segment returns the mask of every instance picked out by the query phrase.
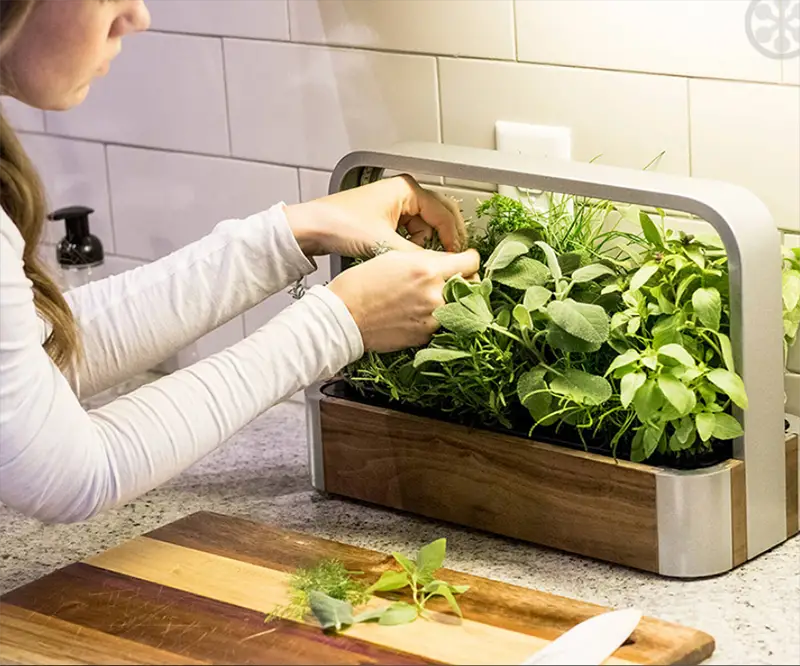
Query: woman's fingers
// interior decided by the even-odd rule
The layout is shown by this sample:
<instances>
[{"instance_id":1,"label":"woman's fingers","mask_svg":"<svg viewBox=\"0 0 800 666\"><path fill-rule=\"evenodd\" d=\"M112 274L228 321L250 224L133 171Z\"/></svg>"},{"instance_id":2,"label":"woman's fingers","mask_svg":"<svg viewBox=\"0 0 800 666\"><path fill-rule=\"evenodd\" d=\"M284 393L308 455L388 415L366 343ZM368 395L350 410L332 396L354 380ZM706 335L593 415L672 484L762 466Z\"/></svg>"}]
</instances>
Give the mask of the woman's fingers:
<instances>
[{"instance_id":1,"label":"woman's fingers","mask_svg":"<svg viewBox=\"0 0 800 666\"><path fill-rule=\"evenodd\" d=\"M403 214L421 219L436 231L445 249L451 252L456 252L462 249L466 233L463 219L454 202L447 203L446 199L431 191L425 190L411 176L404 176L403 180L407 185L409 194L406 198Z\"/></svg>"}]
</instances>

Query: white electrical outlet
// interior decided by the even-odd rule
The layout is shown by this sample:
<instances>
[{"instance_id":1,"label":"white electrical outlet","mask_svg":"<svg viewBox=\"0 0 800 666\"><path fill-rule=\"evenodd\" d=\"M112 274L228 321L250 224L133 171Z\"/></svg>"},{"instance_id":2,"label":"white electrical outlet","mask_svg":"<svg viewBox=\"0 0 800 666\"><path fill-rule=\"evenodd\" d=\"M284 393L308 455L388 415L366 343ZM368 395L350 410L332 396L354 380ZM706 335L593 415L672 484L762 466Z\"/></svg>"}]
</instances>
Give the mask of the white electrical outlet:
<instances>
[{"instance_id":1,"label":"white electrical outlet","mask_svg":"<svg viewBox=\"0 0 800 666\"><path fill-rule=\"evenodd\" d=\"M496 143L496 149L501 152L514 152L538 158L566 160L571 160L571 130L567 127L540 125L535 125L506 121L497 121L495 129ZM498 192L511 198L520 199L520 193L516 187L498 184ZM526 192L527 196L535 196L536 192Z\"/></svg>"}]
</instances>

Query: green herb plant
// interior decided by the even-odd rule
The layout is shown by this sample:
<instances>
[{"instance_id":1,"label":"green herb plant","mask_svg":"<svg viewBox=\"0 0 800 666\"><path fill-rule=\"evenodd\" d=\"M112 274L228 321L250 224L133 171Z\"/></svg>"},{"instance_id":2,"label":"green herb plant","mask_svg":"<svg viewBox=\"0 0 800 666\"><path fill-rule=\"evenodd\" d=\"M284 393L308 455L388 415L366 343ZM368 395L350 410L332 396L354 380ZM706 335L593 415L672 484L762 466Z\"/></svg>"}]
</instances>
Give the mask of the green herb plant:
<instances>
[{"instance_id":1,"label":"green herb plant","mask_svg":"<svg viewBox=\"0 0 800 666\"><path fill-rule=\"evenodd\" d=\"M445 560L446 539L438 539L420 549L414 561L400 553L393 553L393 557L400 566L401 570L386 570L373 585L362 590L356 601L331 595L329 590L313 589L308 592L308 604L311 611L324 630L340 631L355 624L374 621L383 626L406 624L426 615L426 605L433 597L444 597L454 612L461 617L462 612L455 597L468 591L468 586L452 585L434 576ZM382 608L367 609L360 613L355 613L354 606L365 603L374 592L397 592L405 588L410 588L412 602L396 601Z\"/></svg>"}]
</instances>

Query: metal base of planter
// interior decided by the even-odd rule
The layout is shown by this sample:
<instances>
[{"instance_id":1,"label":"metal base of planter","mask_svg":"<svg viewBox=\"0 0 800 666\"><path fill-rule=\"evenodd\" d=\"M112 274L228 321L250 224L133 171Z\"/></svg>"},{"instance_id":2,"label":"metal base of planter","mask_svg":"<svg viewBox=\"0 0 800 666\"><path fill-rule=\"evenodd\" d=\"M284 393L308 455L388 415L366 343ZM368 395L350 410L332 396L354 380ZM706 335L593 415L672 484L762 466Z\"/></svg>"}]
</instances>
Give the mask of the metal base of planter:
<instances>
[{"instance_id":1,"label":"metal base of planter","mask_svg":"<svg viewBox=\"0 0 800 666\"><path fill-rule=\"evenodd\" d=\"M677 470L627 462L600 455L463 426L332 396L325 385L307 390L308 432L312 482L318 490L640 569L671 577L694 578L724 573L749 560L747 544L746 462L732 459L698 470ZM797 433L787 436L787 538L798 532L798 458Z\"/></svg>"}]
</instances>

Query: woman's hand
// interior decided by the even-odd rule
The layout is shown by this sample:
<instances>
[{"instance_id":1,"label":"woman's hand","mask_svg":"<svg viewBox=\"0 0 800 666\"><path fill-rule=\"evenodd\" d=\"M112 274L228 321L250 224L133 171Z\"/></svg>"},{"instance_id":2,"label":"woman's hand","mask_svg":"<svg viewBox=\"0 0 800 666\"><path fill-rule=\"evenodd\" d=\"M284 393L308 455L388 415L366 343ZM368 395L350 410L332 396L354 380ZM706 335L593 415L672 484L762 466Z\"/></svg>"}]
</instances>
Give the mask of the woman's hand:
<instances>
[{"instance_id":1,"label":"woman's hand","mask_svg":"<svg viewBox=\"0 0 800 666\"><path fill-rule=\"evenodd\" d=\"M411 176L397 176L300 204L286 207L286 216L300 246L307 256L331 254L354 258L365 258L373 256L377 248L418 251L435 230L446 251L457 252L464 248L466 237L465 225L457 206L453 201L423 188ZM398 226L406 227L411 239L407 240L397 233Z\"/></svg>"},{"instance_id":2,"label":"woman's hand","mask_svg":"<svg viewBox=\"0 0 800 666\"><path fill-rule=\"evenodd\" d=\"M454 254L424 250L411 253L391 251L347 270L333 279L327 287L345 303L361 332L365 351L388 352L422 345L428 342L440 325L431 313L444 303L442 294L444 284L452 275L460 274L466 278L478 272L480 256L475 250Z\"/></svg>"}]
</instances>

